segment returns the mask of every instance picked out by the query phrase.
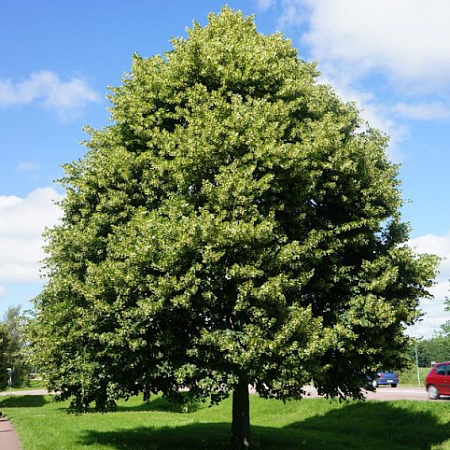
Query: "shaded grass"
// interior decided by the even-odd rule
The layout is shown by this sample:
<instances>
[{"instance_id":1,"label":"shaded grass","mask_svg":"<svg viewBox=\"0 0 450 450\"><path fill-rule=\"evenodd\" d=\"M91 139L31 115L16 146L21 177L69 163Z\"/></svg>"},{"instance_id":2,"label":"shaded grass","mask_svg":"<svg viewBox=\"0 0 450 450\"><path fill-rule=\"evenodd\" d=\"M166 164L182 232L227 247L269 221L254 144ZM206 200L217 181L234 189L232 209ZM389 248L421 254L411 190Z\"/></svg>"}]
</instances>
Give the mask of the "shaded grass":
<instances>
[{"instance_id":1,"label":"shaded grass","mask_svg":"<svg viewBox=\"0 0 450 450\"><path fill-rule=\"evenodd\" d=\"M183 413L179 406L170 404L163 398L154 396L148 404L137 398L119 404L118 412L108 414L94 413L71 415L65 412L66 403L55 403L47 396L24 396L0 399L0 409L11 419L18 433L24 450L106 450L227 449L230 430L231 404L229 400L211 408L201 403L195 412ZM392 450L420 449L427 450L450 450L450 410L445 402L400 401L396 402L356 402L342 403L320 399L308 399L283 403L251 396L252 438L255 444L253 448L266 450L311 449L335 450L354 449L374 450L381 448Z\"/></svg>"},{"instance_id":2,"label":"shaded grass","mask_svg":"<svg viewBox=\"0 0 450 450\"><path fill-rule=\"evenodd\" d=\"M41 407L48 403L52 402L52 398L50 396L36 395L27 395L23 396L8 396L4 397L0 400L0 404L3 410L6 408L30 408Z\"/></svg>"}]
</instances>

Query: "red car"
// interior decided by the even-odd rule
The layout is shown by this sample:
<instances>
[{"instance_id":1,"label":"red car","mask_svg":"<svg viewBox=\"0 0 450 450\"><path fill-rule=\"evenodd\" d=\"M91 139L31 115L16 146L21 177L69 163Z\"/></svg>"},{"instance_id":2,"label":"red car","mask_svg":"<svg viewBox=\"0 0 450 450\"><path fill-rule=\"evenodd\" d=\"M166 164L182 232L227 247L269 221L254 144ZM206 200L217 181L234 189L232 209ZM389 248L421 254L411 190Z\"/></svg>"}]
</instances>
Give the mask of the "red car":
<instances>
[{"instance_id":1,"label":"red car","mask_svg":"<svg viewBox=\"0 0 450 450\"><path fill-rule=\"evenodd\" d=\"M442 395L450 395L450 362L444 362L436 364L429 373L426 378L425 385L430 399L436 400Z\"/></svg>"}]
</instances>

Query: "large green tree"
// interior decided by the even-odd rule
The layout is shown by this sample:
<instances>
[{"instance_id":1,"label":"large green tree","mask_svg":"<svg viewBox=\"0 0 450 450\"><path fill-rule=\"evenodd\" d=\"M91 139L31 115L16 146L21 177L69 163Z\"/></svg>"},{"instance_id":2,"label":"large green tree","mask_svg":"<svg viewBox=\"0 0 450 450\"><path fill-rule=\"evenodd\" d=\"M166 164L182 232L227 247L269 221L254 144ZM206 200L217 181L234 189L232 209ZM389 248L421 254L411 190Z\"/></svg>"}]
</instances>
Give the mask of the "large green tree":
<instances>
[{"instance_id":1,"label":"large green tree","mask_svg":"<svg viewBox=\"0 0 450 450\"><path fill-rule=\"evenodd\" d=\"M418 318L418 299L426 294L434 274L435 258L416 254L405 245L409 231L400 219L401 197L396 167L386 157L387 138L362 122L354 105L343 103L329 87L318 83L315 65L301 60L291 42L278 33L266 37L256 31L253 19L224 7L219 15L211 15L205 28L195 23L185 39L174 39L172 51L146 59L134 55L132 69L121 86L112 89L111 127L92 131L85 157L66 166L62 222L47 233L47 284L36 302L36 319L31 337L32 349L52 388L60 390L63 398L73 397L73 407L82 408L95 401L98 408L108 408L117 397L159 391L177 400L183 387L189 396L218 402L233 393L232 443L238 449L249 445L248 385L261 396L285 399L302 396L304 386L313 380L320 393L332 396L360 397L366 374L382 367L401 367L405 362L408 341L404 329Z\"/></svg>"}]
</instances>

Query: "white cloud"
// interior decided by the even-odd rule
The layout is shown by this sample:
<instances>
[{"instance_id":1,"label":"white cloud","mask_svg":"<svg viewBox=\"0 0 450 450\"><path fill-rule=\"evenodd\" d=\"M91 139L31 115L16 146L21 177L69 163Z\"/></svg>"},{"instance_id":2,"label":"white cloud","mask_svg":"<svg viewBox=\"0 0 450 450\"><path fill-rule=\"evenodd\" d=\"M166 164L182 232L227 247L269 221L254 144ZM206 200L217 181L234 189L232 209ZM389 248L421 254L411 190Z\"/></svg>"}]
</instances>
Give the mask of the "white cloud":
<instances>
[{"instance_id":1,"label":"white cloud","mask_svg":"<svg viewBox=\"0 0 450 450\"><path fill-rule=\"evenodd\" d=\"M449 295L450 283L450 231L445 236L427 235L412 239L409 244L420 253L426 253L435 254L442 258L440 266L440 271L437 277L436 284L429 290L435 297L432 299L424 299L421 303L421 308L425 314L423 320L410 329L410 335L417 337L423 337L428 338L432 337L434 331L438 331L441 325L450 319L450 313L445 311L444 299Z\"/></svg>"},{"instance_id":2,"label":"white cloud","mask_svg":"<svg viewBox=\"0 0 450 450\"><path fill-rule=\"evenodd\" d=\"M33 191L25 198L14 196L0 196L0 283L15 281L39 281L39 262L43 259L42 242L42 234L45 228L56 224L61 214L59 207L53 202L62 198L53 188L41 188Z\"/></svg>"},{"instance_id":3,"label":"white cloud","mask_svg":"<svg viewBox=\"0 0 450 450\"><path fill-rule=\"evenodd\" d=\"M449 106L442 102L432 102L430 103L397 103L392 108L392 112L406 118L417 120L446 120L450 119L450 106Z\"/></svg>"},{"instance_id":4,"label":"white cloud","mask_svg":"<svg viewBox=\"0 0 450 450\"><path fill-rule=\"evenodd\" d=\"M19 163L17 167L17 170L21 172L37 172L40 168L41 167L37 164L31 162L23 161Z\"/></svg>"},{"instance_id":5,"label":"white cloud","mask_svg":"<svg viewBox=\"0 0 450 450\"><path fill-rule=\"evenodd\" d=\"M308 3L307 1L304 2L300 0L281 0L282 6L282 13L278 20L279 27L283 28L289 25L300 25L306 22L308 17L308 13L307 9Z\"/></svg>"},{"instance_id":6,"label":"white cloud","mask_svg":"<svg viewBox=\"0 0 450 450\"><path fill-rule=\"evenodd\" d=\"M434 90L445 84L449 84L448 73L450 69L450 34L448 30L448 18L450 14L450 3L445 0L431 0L427 2L420 0L281 0L285 21L295 22L300 14L304 15L305 7L308 7L308 16L309 28L302 38L312 47L314 54L321 60L343 62L360 70L381 69L400 82L411 82L422 88Z\"/></svg>"},{"instance_id":7,"label":"white cloud","mask_svg":"<svg viewBox=\"0 0 450 450\"><path fill-rule=\"evenodd\" d=\"M23 105L38 101L45 108L56 112L62 120L69 120L79 115L85 107L92 103L98 102L100 98L98 94L88 86L87 82L81 78L73 78L66 82L61 81L58 75L51 71L42 71L31 74L26 80L17 82L7 79L0 79L0 107L8 107L16 105Z\"/></svg>"},{"instance_id":8,"label":"white cloud","mask_svg":"<svg viewBox=\"0 0 450 450\"><path fill-rule=\"evenodd\" d=\"M323 80L328 81L345 101L356 101L364 117L370 125L383 131L391 137L390 156L396 162L404 161L404 157L397 144L409 135L407 120L450 120L450 104L448 96L450 89L450 35L447 24L450 13L450 3L445 0L364 0L258 0L261 11L277 12L279 27L298 26L300 41L300 53L306 53L318 61ZM360 86L373 86L375 82L377 90L372 95L367 92L370 88Z\"/></svg>"},{"instance_id":9,"label":"white cloud","mask_svg":"<svg viewBox=\"0 0 450 450\"><path fill-rule=\"evenodd\" d=\"M265 11L275 4L275 0L257 0L257 8L260 10Z\"/></svg>"}]
</instances>

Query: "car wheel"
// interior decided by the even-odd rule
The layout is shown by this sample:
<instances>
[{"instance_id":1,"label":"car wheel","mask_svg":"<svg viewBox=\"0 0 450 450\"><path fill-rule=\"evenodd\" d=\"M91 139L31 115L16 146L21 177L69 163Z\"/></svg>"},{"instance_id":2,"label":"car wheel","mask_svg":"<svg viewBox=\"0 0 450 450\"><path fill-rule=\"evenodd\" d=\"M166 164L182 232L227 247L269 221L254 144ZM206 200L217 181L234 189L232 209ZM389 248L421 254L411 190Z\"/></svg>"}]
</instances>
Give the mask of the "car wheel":
<instances>
[{"instance_id":1,"label":"car wheel","mask_svg":"<svg viewBox=\"0 0 450 450\"><path fill-rule=\"evenodd\" d=\"M372 384L373 388L377 388L378 386L377 380L373 379L375 380L372 380Z\"/></svg>"},{"instance_id":2,"label":"car wheel","mask_svg":"<svg viewBox=\"0 0 450 450\"><path fill-rule=\"evenodd\" d=\"M391 384L392 389L393 388L396 388L397 386L397 384Z\"/></svg>"},{"instance_id":3,"label":"car wheel","mask_svg":"<svg viewBox=\"0 0 450 450\"><path fill-rule=\"evenodd\" d=\"M429 385L427 388L428 395L430 399L435 400L439 399L439 393L437 389L434 385Z\"/></svg>"}]
</instances>

